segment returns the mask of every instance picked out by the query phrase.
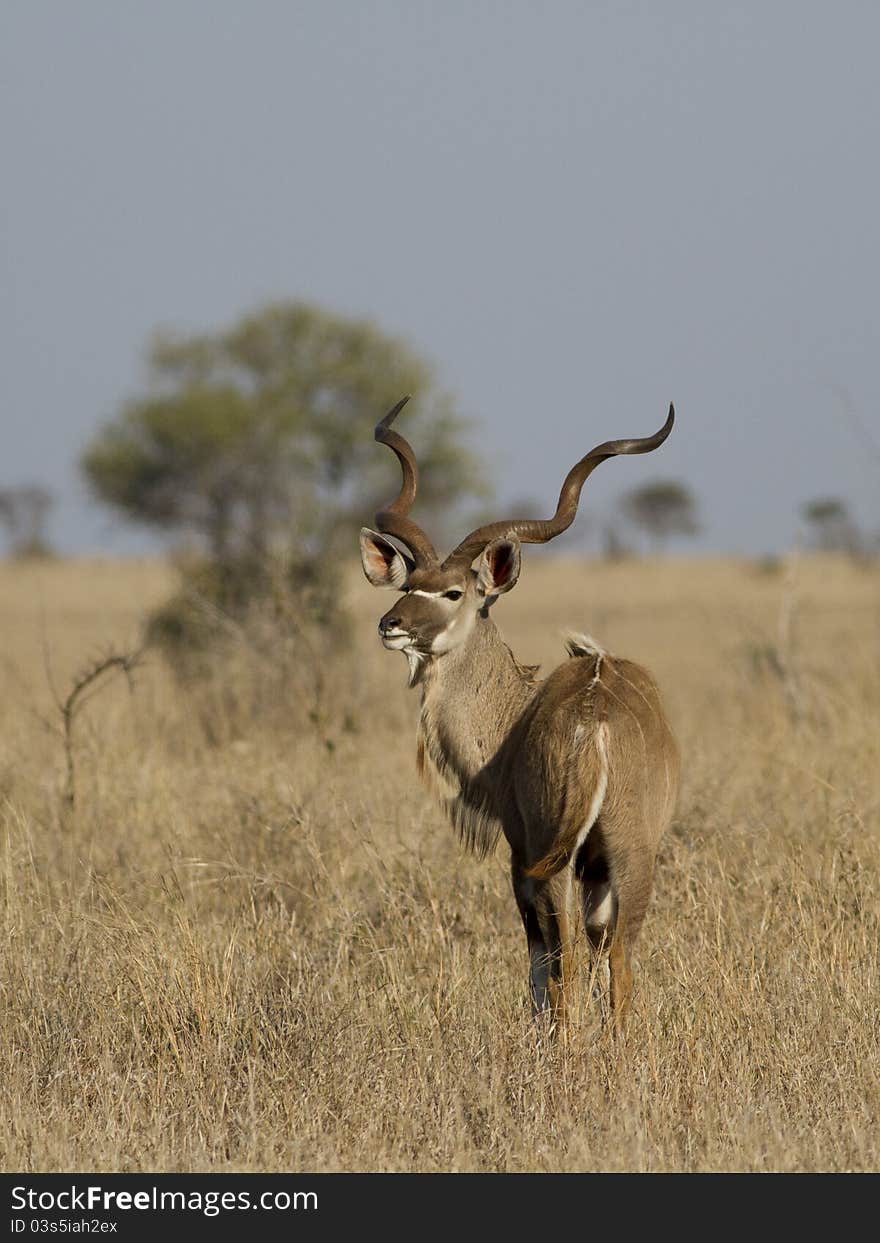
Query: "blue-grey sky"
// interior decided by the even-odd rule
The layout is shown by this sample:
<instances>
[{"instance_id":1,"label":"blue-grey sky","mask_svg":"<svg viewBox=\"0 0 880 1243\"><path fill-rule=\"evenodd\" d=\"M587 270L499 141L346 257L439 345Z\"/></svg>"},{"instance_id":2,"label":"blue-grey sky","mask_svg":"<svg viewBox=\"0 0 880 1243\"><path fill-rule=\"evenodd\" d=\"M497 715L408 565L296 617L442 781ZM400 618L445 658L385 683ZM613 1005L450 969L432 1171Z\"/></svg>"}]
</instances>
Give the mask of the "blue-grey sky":
<instances>
[{"instance_id":1,"label":"blue-grey sky","mask_svg":"<svg viewBox=\"0 0 880 1243\"><path fill-rule=\"evenodd\" d=\"M701 496L705 548L757 553L789 546L801 501L819 495L846 495L862 523L876 531L880 397L880 5L873 3L603 3L388 0L153 0L148 4L110 0L3 0L0 34L0 174L2 178L2 485L41 479L60 493L52 534L63 550L122 552L145 545L87 500L75 470L79 451L98 425L144 382L143 350L154 328L219 328L269 298L296 297L376 319L430 357L466 412L481 420L474 442L491 465L501 497L539 496L550 511L568 465L599 440L655 431L674 397L680 421L657 456L604 465L586 487L583 510L600 514L627 488L651 476L685 477Z\"/></svg>"}]
</instances>

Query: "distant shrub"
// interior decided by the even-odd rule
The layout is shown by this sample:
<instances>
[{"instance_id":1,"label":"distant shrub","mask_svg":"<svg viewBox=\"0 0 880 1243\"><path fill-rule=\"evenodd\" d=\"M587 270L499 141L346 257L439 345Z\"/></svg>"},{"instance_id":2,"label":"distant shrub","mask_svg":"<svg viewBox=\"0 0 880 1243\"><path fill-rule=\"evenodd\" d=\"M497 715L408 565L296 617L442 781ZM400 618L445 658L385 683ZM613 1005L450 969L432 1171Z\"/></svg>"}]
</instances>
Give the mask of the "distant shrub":
<instances>
[{"instance_id":1,"label":"distant shrub","mask_svg":"<svg viewBox=\"0 0 880 1243\"><path fill-rule=\"evenodd\" d=\"M756 559L753 563L753 568L757 574L768 577L775 577L782 573L784 566L783 558L773 554L767 554Z\"/></svg>"},{"instance_id":2,"label":"distant shrub","mask_svg":"<svg viewBox=\"0 0 880 1243\"><path fill-rule=\"evenodd\" d=\"M339 680L341 656L350 633L348 614L338 603L339 581L335 572L316 560L285 561L280 558L245 557L225 562L184 563L181 588L148 620L148 641L165 655L174 674L185 687L211 742L237 737L259 722L279 728L316 730L330 746L333 731L349 727L338 695L329 696L330 672L324 656L325 649L334 652L334 679Z\"/></svg>"},{"instance_id":3,"label":"distant shrub","mask_svg":"<svg viewBox=\"0 0 880 1243\"><path fill-rule=\"evenodd\" d=\"M48 518L54 503L53 495L43 485L31 484L0 489L0 526L5 528L8 538L10 554L17 559L47 558L54 555L46 532Z\"/></svg>"}]
</instances>

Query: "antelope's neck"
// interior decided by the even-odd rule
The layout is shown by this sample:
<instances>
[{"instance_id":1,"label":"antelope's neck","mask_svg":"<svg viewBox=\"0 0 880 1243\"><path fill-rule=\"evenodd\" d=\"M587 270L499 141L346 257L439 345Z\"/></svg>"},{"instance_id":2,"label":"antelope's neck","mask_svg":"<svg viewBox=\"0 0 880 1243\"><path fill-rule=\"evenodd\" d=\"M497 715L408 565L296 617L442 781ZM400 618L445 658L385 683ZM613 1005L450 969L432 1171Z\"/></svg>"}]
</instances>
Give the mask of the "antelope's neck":
<instances>
[{"instance_id":1,"label":"antelope's neck","mask_svg":"<svg viewBox=\"0 0 880 1243\"><path fill-rule=\"evenodd\" d=\"M504 742L537 690L532 670L521 667L503 640L491 618L480 618L466 643L432 662L424 678L419 741L436 767L451 770L463 785L471 783L494 761L499 761Z\"/></svg>"}]
</instances>

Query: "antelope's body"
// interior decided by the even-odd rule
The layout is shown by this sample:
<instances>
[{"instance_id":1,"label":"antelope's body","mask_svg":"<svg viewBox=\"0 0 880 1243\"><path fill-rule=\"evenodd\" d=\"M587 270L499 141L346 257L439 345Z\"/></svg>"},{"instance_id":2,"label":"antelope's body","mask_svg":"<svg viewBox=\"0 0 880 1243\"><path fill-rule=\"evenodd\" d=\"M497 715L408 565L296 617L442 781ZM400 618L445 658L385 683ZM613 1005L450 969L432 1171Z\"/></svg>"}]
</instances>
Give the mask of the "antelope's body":
<instances>
[{"instance_id":1,"label":"antelope's body","mask_svg":"<svg viewBox=\"0 0 880 1243\"><path fill-rule=\"evenodd\" d=\"M520 570L520 541L544 542L571 523L584 480L597 463L619 453L644 452L662 442L672 425L673 413L656 437L603 444L574 467L566 480L554 520L495 523L471 534L441 565L424 533L406 517L415 495L417 473L411 448L389 427L400 405L377 427L377 438L393 447L404 470L404 484L398 499L376 517L379 527L408 545L410 556L375 531L361 531L363 567L373 585L395 587L405 593L378 625L385 646L407 654L411 684L421 687L422 705L417 748L419 773L441 798L465 845L484 856L503 833L510 847L513 888L528 939L532 1006L561 1016L578 904L592 950L609 956L612 1006L618 1028L624 1020L631 992L630 951L646 914L658 844L673 814L678 784L679 754L651 675L638 664L609 655L590 639L574 637L567 642L568 659L542 681L531 668L520 665L502 639L488 611L499 595L515 586Z\"/></svg>"}]
</instances>

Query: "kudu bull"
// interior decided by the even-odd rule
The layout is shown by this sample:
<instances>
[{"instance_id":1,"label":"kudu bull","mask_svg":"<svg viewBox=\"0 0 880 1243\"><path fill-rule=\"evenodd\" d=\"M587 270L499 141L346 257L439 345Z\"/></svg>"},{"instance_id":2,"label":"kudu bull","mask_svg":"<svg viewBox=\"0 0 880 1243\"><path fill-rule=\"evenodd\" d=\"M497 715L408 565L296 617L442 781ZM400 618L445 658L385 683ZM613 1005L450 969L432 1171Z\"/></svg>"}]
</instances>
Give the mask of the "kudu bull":
<instances>
[{"instance_id":1,"label":"kudu bull","mask_svg":"<svg viewBox=\"0 0 880 1243\"><path fill-rule=\"evenodd\" d=\"M528 941L533 1010L564 1017L564 985L571 968L573 896L577 890L588 941L607 965L614 1027L621 1031L632 991L631 950L646 915L658 843L671 818L677 793L679 756L653 677L640 665L610 655L585 636L567 640L568 660L543 680L517 662L489 615L492 604L519 580L522 543L546 543L567 529L574 520L583 484L599 463L617 455L650 452L663 444L674 424L673 406L663 427L652 437L603 442L572 467L562 487L555 515L547 521L515 520L490 523L470 533L442 563L425 532L408 517L416 495L418 470L412 447L390 426L408 398L401 400L376 427L375 438L395 452L404 474L399 495L375 516L378 530L361 529L363 571L372 584L404 593L378 624L383 645L407 655L410 686L421 686L422 704L417 747L418 769L427 783L442 792L448 815L467 847L484 857L503 833L510 847L513 887Z\"/></svg>"}]
</instances>

